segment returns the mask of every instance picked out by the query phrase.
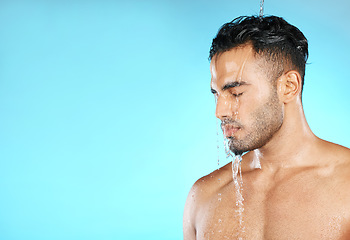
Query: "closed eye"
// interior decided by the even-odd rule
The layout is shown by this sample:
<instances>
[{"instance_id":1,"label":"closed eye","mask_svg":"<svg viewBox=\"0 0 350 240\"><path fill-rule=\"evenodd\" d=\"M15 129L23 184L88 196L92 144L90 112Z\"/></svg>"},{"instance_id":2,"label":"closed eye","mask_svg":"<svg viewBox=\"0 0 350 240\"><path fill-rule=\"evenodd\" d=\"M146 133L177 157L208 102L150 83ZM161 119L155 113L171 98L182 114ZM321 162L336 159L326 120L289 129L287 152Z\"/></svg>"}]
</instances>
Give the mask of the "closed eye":
<instances>
[{"instance_id":1,"label":"closed eye","mask_svg":"<svg viewBox=\"0 0 350 240\"><path fill-rule=\"evenodd\" d=\"M231 94L235 97L240 97L243 93L244 92L240 93L237 94L233 93Z\"/></svg>"}]
</instances>

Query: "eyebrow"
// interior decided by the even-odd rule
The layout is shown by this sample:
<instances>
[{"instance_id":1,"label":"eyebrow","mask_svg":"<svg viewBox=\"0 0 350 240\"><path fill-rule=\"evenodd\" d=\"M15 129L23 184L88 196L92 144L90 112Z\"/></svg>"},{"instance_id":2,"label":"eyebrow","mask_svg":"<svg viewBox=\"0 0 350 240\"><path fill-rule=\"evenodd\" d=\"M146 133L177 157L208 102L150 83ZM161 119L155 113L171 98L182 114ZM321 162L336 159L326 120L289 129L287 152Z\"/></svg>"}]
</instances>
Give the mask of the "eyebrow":
<instances>
[{"instance_id":1,"label":"eyebrow","mask_svg":"<svg viewBox=\"0 0 350 240\"><path fill-rule=\"evenodd\" d=\"M226 84L222 87L222 91L224 91L231 88L238 87L244 85L250 85L247 82L243 81L233 81L235 82L230 82ZM211 92L213 93L217 93L217 91L215 89L211 88Z\"/></svg>"},{"instance_id":2,"label":"eyebrow","mask_svg":"<svg viewBox=\"0 0 350 240\"><path fill-rule=\"evenodd\" d=\"M223 91L228 89L231 88L238 87L243 85L247 85L248 84L244 81L233 81L235 82L230 82L224 85L222 88Z\"/></svg>"}]
</instances>

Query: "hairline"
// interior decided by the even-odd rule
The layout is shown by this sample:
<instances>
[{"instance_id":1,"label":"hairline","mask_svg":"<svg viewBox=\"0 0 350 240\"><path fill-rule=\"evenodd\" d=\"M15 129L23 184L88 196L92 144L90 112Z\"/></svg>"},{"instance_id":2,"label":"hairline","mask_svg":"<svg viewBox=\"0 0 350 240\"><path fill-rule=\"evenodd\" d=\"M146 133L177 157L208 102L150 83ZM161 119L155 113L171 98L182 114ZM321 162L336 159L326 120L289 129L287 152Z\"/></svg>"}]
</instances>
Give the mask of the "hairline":
<instances>
[{"instance_id":1,"label":"hairline","mask_svg":"<svg viewBox=\"0 0 350 240\"><path fill-rule=\"evenodd\" d=\"M274 62L270 59L271 55L269 55L268 50L260 50L260 53L254 46L253 41L249 40L247 41L230 48L226 49L222 51L218 51L210 58L210 62L214 59L215 63L216 62L219 56L224 53L233 50L233 49L249 47L253 50L252 52L255 59L259 61L257 64L262 71L266 76L267 77L269 82L273 84L276 88L277 86L276 84L279 77L280 77L286 72L293 70L298 71L300 75L299 70L292 66L294 65L290 63L292 61L285 56L279 56L277 60L281 60L282 58L283 63L281 63L280 61L276 61L278 66L274 69ZM286 64L283 62L286 61Z\"/></svg>"}]
</instances>

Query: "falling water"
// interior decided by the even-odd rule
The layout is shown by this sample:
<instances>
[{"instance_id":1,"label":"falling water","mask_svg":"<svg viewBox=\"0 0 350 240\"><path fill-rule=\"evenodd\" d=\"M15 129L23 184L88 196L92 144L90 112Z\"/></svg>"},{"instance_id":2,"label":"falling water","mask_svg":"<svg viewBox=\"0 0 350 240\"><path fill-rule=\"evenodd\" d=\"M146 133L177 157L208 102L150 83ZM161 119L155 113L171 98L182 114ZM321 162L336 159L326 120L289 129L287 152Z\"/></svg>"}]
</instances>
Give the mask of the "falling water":
<instances>
[{"instance_id":1,"label":"falling water","mask_svg":"<svg viewBox=\"0 0 350 240\"><path fill-rule=\"evenodd\" d=\"M219 153L220 155L219 139L219 126L218 119L216 119L216 123L217 139L217 169L221 168L220 167L220 158Z\"/></svg>"},{"instance_id":2,"label":"falling water","mask_svg":"<svg viewBox=\"0 0 350 240\"><path fill-rule=\"evenodd\" d=\"M241 155L240 155L233 156L232 164L233 180L233 181L235 189L236 209L236 218L238 219L239 229L236 234L237 239L242 239L242 234L244 233L243 216L244 209L243 200L244 202L243 193L243 181L242 177L241 166L242 157Z\"/></svg>"},{"instance_id":3,"label":"falling water","mask_svg":"<svg viewBox=\"0 0 350 240\"><path fill-rule=\"evenodd\" d=\"M218 171L220 167L220 154L219 139L219 125L218 118L216 118L216 124L217 140L217 167ZM215 96L215 108L217 105L217 96Z\"/></svg>"},{"instance_id":4,"label":"falling water","mask_svg":"<svg viewBox=\"0 0 350 240\"><path fill-rule=\"evenodd\" d=\"M234 186L235 200L235 214L234 219L237 219L237 223L239 227L239 228L236 234L236 238L239 239L243 239L243 237L242 236L245 230L243 218L244 207L243 200L244 202L243 193L243 181L241 167L242 156L240 155L232 155L232 153L229 148L228 144L228 140L224 137L224 145L226 156L227 158L231 158L232 160L232 173Z\"/></svg>"},{"instance_id":5,"label":"falling water","mask_svg":"<svg viewBox=\"0 0 350 240\"><path fill-rule=\"evenodd\" d=\"M224 138L224 148L227 160L228 159L233 155L231 153L228 144L229 146L228 141L228 139L226 138Z\"/></svg>"},{"instance_id":6,"label":"falling water","mask_svg":"<svg viewBox=\"0 0 350 240\"><path fill-rule=\"evenodd\" d=\"M244 236L245 230L243 215L244 211L243 184L242 170L241 167L242 155L234 155L231 151L229 147L229 140L224 136L224 148L226 155L226 159L232 159L232 171L234 191L235 200L235 204L234 208L235 210L235 214L234 219L238 222L234 225L238 226L238 229L235 235L235 239L243 240ZM235 99L235 106L231 106L234 108L233 116L234 118L233 120L239 123L240 122L239 117L239 113L238 111L240 107L240 102L238 96ZM242 64L239 72L237 78L238 82L241 82L246 61L248 60L249 55L247 55ZM264 0L260 0L260 10L259 17L262 18L264 10ZM259 156L257 155L254 161L254 168L261 168L260 162L259 160ZM219 145L217 141L218 159L218 168L219 166ZM221 201L221 192L218 195L218 201ZM218 136L218 121L217 123L217 138ZM221 219L218 220L221 222ZM217 98L216 103L217 105Z\"/></svg>"},{"instance_id":7,"label":"falling water","mask_svg":"<svg viewBox=\"0 0 350 240\"><path fill-rule=\"evenodd\" d=\"M262 18L263 17L264 5L264 0L260 0L260 8L259 17Z\"/></svg>"}]
</instances>

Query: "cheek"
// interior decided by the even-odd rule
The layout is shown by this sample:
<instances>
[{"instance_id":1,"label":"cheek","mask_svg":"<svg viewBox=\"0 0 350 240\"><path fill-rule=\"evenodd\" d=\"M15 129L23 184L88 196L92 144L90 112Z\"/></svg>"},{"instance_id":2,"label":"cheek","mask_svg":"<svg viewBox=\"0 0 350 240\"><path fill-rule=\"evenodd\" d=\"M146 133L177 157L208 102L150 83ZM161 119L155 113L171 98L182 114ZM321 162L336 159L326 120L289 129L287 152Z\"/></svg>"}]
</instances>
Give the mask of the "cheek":
<instances>
[{"instance_id":1,"label":"cheek","mask_svg":"<svg viewBox=\"0 0 350 240\"><path fill-rule=\"evenodd\" d=\"M272 93L271 85L261 81L260 83L254 84L256 85L250 87L239 99L239 111L242 115L246 116L256 111L260 108L266 103L270 100Z\"/></svg>"},{"instance_id":2,"label":"cheek","mask_svg":"<svg viewBox=\"0 0 350 240\"><path fill-rule=\"evenodd\" d=\"M239 109L238 111L240 118L247 120L249 120L249 119L251 116L256 110L261 103L258 99L246 98L242 96L242 97L239 101Z\"/></svg>"}]
</instances>

